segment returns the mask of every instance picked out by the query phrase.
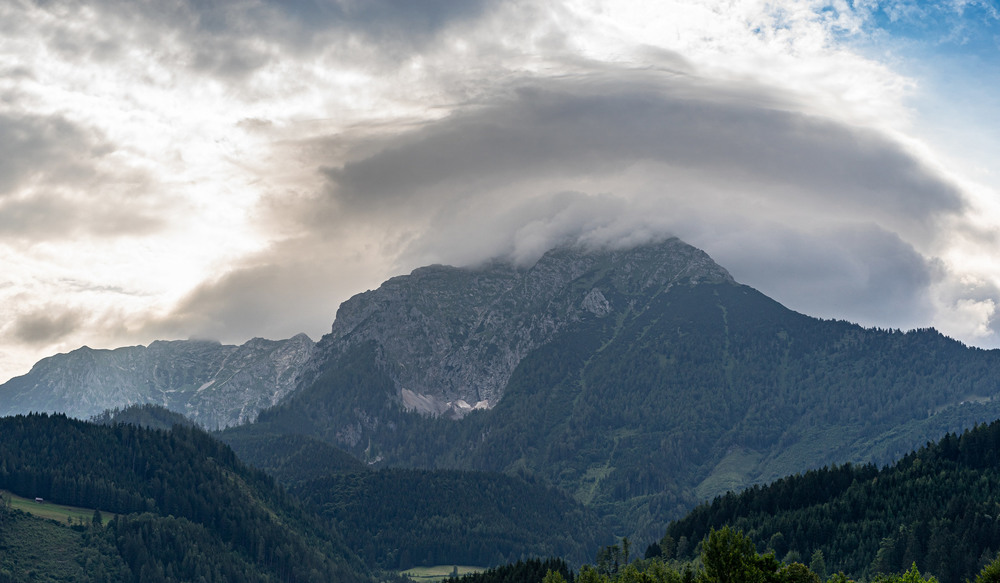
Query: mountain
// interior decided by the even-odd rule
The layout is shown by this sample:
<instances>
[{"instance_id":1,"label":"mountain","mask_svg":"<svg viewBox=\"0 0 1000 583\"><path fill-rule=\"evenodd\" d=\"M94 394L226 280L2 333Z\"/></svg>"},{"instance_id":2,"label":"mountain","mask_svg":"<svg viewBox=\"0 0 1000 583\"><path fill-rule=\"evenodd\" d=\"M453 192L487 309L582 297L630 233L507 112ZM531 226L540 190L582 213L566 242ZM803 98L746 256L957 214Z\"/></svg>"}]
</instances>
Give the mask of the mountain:
<instances>
[{"instance_id":1,"label":"mountain","mask_svg":"<svg viewBox=\"0 0 1000 583\"><path fill-rule=\"evenodd\" d=\"M240 346L226 345L209 341L156 341L149 345L120 348L113 350L95 350L87 347L41 360L25 375L12 379L0 386L0 415L34 412L61 412L77 418L88 418L107 410L135 404L154 403L181 414L209 429L223 428L253 419L260 410L275 404L293 389L300 369L310 358L315 344L306 336L301 334L286 340L276 341L255 338Z\"/></svg>"},{"instance_id":2,"label":"mountain","mask_svg":"<svg viewBox=\"0 0 1000 583\"><path fill-rule=\"evenodd\" d=\"M513 371L524 357L586 317L604 317L628 308L624 305L612 306L605 294L617 294L621 297L658 293L679 281L708 282L732 282L731 276L701 251L673 239L662 244L625 251L585 252L572 249L555 249L526 270L497 260L472 270L438 265L417 269L409 275L390 279L376 290L358 294L340 305L330 334L323 337L307 366L305 383L353 348L371 341L377 342L405 407L425 413L462 415L475 407L493 407L500 401Z\"/></svg>"},{"instance_id":3,"label":"mountain","mask_svg":"<svg viewBox=\"0 0 1000 583\"><path fill-rule=\"evenodd\" d=\"M309 436L346 449L373 466L468 469L537 476L617 522L620 533L649 540L696 504L718 494L831 463L889 461L938 436L1000 417L1000 352L967 347L930 329L910 331L867 329L846 322L820 320L796 313L733 279L706 254L676 239L625 250L555 249L527 268L495 261L474 269L434 266L392 280L343 304L330 334L320 340L296 390L244 431Z\"/></svg>"},{"instance_id":4,"label":"mountain","mask_svg":"<svg viewBox=\"0 0 1000 583\"><path fill-rule=\"evenodd\" d=\"M690 556L695 543L723 525L737 526L761 549L771 549L779 556L796 556L807 560L817 551L822 552L829 572L843 571L853 577L869 578L876 573L902 572L915 563L920 571L934 575L943 583L959 583L972 577L996 556L1000 543L1000 421L948 436L935 443L930 443L882 470L870 465L839 465L784 478L764 487L755 487L741 493L730 493L700 506L680 520L670 524L658 548L667 550L668 558Z\"/></svg>"},{"instance_id":5,"label":"mountain","mask_svg":"<svg viewBox=\"0 0 1000 583\"><path fill-rule=\"evenodd\" d=\"M333 527L312 515L263 473L241 464L230 449L199 429L177 425L170 431L144 429L130 424L96 425L57 415L35 414L0 418L0 488L30 499L41 498L44 504L66 504L95 510L93 519L72 533L69 525L41 528L32 520L0 504L0 580L57 580L52 573L43 573L41 563L60 562L59 568L71 570L73 563L83 567L85 578L69 573L64 580L167 581L336 581L360 583L370 580L367 570ZM47 548L55 536L65 542L55 557L37 557L37 548ZM104 526L96 512L118 515Z\"/></svg>"},{"instance_id":6,"label":"mountain","mask_svg":"<svg viewBox=\"0 0 1000 583\"><path fill-rule=\"evenodd\" d=\"M640 541L660 536L668 522L713 496L837 462L888 463L930 439L1000 417L1000 351L973 349L929 329L909 331L868 329L846 322L814 319L790 310L733 278L701 251L674 238L629 249L557 248L528 267L495 260L474 268L430 266L393 279L342 304L330 333L315 345L298 336L302 350L282 352L283 344L257 340L238 348L209 343L155 343L144 351L162 351L158 358L124 358L141 348L101 351L83 350L46 360L80 359L80 363L57 368L42 360L31 373L0 388L0 403L36 394L49 400L67 399L78 386L77 400L97 400L97 387L155 387L155 399L176 411L200 399L230 413L208 427L231 425L255 410L233 378L285 379L288 393L251 423L219 433L245 456L279 476L290 487L358 471L351 454L370 469L471 470L500 473L554 487L609 521L614 531ZM244 348L255 344L287 356L280 367ZM90 381L124 376L133 369L145 371L146 384ZM363 487L386 493L387 477L366 475ZM272 387L256 406L279 400ZM340 511L336 504L323 510L332 518ZM309 494L319 505L331 501Z\"/></svg>"}]
</instances>

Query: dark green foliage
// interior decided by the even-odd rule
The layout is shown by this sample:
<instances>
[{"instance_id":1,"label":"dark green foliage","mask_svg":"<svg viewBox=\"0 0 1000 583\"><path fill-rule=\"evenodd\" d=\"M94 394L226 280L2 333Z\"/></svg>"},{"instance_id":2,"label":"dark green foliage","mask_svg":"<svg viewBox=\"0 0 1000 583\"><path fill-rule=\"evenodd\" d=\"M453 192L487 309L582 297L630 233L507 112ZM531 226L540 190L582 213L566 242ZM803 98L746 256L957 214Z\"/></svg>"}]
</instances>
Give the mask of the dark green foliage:
<instances>
[{"instance_id":1,"label":"dark green foliage","mask_svg":"<svg viewBox=\"0 0 1000 583\"><path fill-rule=\"evenodd\" d=\"M1000 556L999 556L991 562L976 576L975 583L1000 583Z\"/></svg>"},{"instance_id":2,"label":"dark green foliage","mask_svg":"<svg viewBox=\"0 0 1000 583\"><path fill-rule=\"evenodd\" d=\"M405 414L394 400L396 390L390 375L378 363L377 348L373 342L353 348L336 365L322 372L311 385L309 392L296 391L280 406L260 412L256 424L276 433L312 435L330 442L345 441L352 446L358 445L353 435L360 435L366 428L366 418L377 416L381 423L391 423ZM365 412L359 419L357 411Z\"/></svg>"},{"instance_id":3,"label":"dark green foliage","mask_svg":"<svg viewBox=\"0 0 1000 583\"><path fill-rule=\"evenodd\" d=\"M511 562L533 554L557 556L579 563L586 560L597 546L611 539L611 534L595 515L553 488L527 482L519 478L495 473L388 469L375 472L333 475L302 484L290 490L320 508L325 515L335 519L350 546L358 551L367 562L388 569L406 569L416 565L457 564L488 566Z\"/></svg>"},{"instance_id":4,"label":"dark green foliage","mask_svg":"<svg viewBox=\"0 0 1000 583\"><path fill-rule=\"evenodd\" d=\"M149 430L131 425L100 426L69 419L64 416L28 415L0 419L0 487L26 497L41 497L51 501L123 514L146 513L135 517L121 517L107 528L108 543L117 549L136 581L190 581L185 573L201 575L201 566L217 570L206 581L280 580L285 581L310 581L317 580L362 581L364 568L333 530L306 513L263 472L251 470L238 461L231 450L199 429L177 426L171 431Z\"/></svg>"},{"instance_id":5,"label":"dark green foliage","mask_svg":"<svg viewBox=\"0 0 1000 583\"><path fill-rule=\"evenodd\" d=\"M755 549L751 541L740 532L727 527L711 533L701 544L702 551L699 561L680 563L663 561L659 559L623 562L615 569L608 569L606 565L599 564L595 567L585 564L575 578L562 566L536 561L511 565L464 577L448 583L557 583L562 579L579 583L820 583L818 576L801 563L783 564L769 554L761 555ZM625 545L603 548L601 555L622 553ZM835 583L853 583L844 579Z\"/></svg>"},{"instance_id":6,"label":"dark green foliage","mask_svg":"<svg viewBox=\"0 0 1000 583\"><path fill-rule=\"evenodd\" d=\"M455 579L448 579L445 583L559 583L563 580L578 583L821 583L821 578L809 567L797 562L783 562L776 559L772 553L761 554L748 536L736 529L727 526L717 530L711 530L698 546L701 550L697 558L690 561L665 561L659 558L630 562L613 571L584 564L575 578L562 561L550 559L544 562L539 560L523 561ZM876 573L867 580L871 583L939 583L937 578L919 569L915 563L897 572ZM974 583L990 583L998 579L997 575L1000 571L1000 559L996 559L980 571ZM841 572L828 578L827 583L855 583Z\"/></svg>"},{"instance_id":7,"label":"dark green foliage","mask_svg":"<svg viewBox=\"0 0 1000 583\"><path fill-rule=\"evenodd\" d=\"M148 581L182 582L187 581L224 581L258 583L283 579L286 572L292 575L292 565L286 559L278 569L265 569L255 565L253 560L241 553L234 552L207 528L183 518L163 517L146 513L119 518L108 525L120 555L133 575L131 580L137 583ZM300 575L295 579L308 581L309 577Z\"/></svg>"},{"instance_id":8,"label":"dark green foliage","mask_svg":"<svg viewBox=\"0 0 1000 583\"><path fill-rule=\"evenodd\" d=\"M710 532L703 544L701 556L704 566L702 581L706 583L763 583L767 570L761 570L758 566L758 555L752 541L740 533L725 526L722 530Z\"/></svg>"},{"instance_id":9,"label":"dark green foliage","mask_svg":"<svg viewBox=\"0 0 1000 583\"><path fill-rule=\"evenodd\" d=\"M332 440L338 435L361 434L369 422L394 427L397 436L413 436L412 440L384 444L381 455L419 457L428 452L440 451L449 439L466 440L457 434L474 425L421 417L406 412L388 398L393 385L377 362L374 345L355 348L342 361L343 367L322 374L311 392L295 396L283 406L262 413L257 424L227 430L219 436L232 444L245 460L272 473L298 494L320 506L326 515L336 519L354 549L368 562L388 569L440 563L494 565L537 554L553 554L581 562L590 556L594 548L611 538L610 531L595 514L560 492L518 477L476 472L384 470L364 473L362 464L338 449L297 433L310 430L320 437ZM343 389L350 406L336 405ZM377 417L356 416L358 410L377 412ZM430 424L440 431L419 431ZM375 452L367 450L360 455L373 456Z\"/></svg>"},{"instance_id":10,"label":"dark green foliage","mask_svg":"<svg viewBox=\"0 0 1000 583\"><path fill-rule=\"evenodd\" d=\"M224 440L245 463L265 471L283 484L290 485L334 474L359 472L368 470L363 463L343 450L320 440L302 435L260 433L244 426L220 434L220 438Z\"/></svg>"},{"instance_id":11,"label":"dark green foliage","mask_svg":"<svg viewBox=\"0 0 1000 583\"><path fill-rule=\"evenodd\" d=\"M912 563L910 569L901 574L891 574L879 573L872 578L872 583L938 583L937 579L931 575L922 575L915 563Z\"/></svg>"},{"instance_id":12,"label":"dark green foliage","mask_svg":"<svg viewBox=\"0 0 1000 583\"><path fill-rule=\"evenodd\" d=\"M130 580L131 575L112 545L102 544L91 540L94 529L77 525L72 528L65 524L35 517L19 511L8 509L4 504L0 509L0 583L30 581L76 581L113 582Z\"/></svg>"},{"instance_id":13,"label":"dark green foliage","mask_svg":"<svg viewBox=\"0 0 1000 583\"><path fill-rule=\"evenodd\" d=\"M730 524L745 531L758 547L812 558L812 564L858 577L905 571L911 565L945 583L960 583L977 573L1000 550L1000 521L996 520L1000 506L1000 421L956 435L951 433L936 444L929 444L882 471L870 466L836 466L785 478L765 487L754 487L740 494L728 494L702 506L667 528L667 537L699 540L711 529Z\"/></svg>"}]
</instances>

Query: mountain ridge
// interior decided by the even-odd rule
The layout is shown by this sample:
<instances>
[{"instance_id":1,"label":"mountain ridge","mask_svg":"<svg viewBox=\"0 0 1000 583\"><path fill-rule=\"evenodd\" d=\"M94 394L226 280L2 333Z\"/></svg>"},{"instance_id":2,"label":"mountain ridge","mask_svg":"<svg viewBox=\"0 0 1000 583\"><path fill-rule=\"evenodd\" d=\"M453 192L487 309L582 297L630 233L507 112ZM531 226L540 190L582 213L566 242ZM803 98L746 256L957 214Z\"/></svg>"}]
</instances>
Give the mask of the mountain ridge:
<instances>
[{"instance_id":1,"label":"mountain ridge","mask_svg":"<svg viewBox=\"0 0 1000 583\"><path fill-rule=\"evenodd\" d=\"M275 404L293 389L301 366L312 353L315 344L303 333L277 342L256 337L239 346L204 340L155 341L146 346L133 346L114 349L93 349L86 346L68 353L51 356L36 363L28 373L0 385L0 415L35 412L61 412L77 418L89 418L108 409L121 408L134 404L155 403L182 414L209 429L223 428L253 419L261 409Z\"/></svg>"}]
</instances>

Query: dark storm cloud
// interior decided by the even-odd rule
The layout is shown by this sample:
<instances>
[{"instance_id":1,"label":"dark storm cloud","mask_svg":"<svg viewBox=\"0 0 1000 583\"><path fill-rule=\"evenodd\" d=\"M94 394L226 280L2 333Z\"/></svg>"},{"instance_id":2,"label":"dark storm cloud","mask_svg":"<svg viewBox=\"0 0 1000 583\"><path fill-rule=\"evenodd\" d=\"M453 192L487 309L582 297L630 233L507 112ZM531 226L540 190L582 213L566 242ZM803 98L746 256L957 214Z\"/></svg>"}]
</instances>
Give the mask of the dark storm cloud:
<instances>
[{"instance_id":1,"label":"dark storm cloud","mask_svg":"<svg viewBox=\"0 0 1000 583\"><path fill-rule=\"evenodd\" d=\"M77 330L85 321L84 315L76 311L50 307L18 316L10 326L10 334L18 341L29 344L47 344L55 342Z\"/></svg>"},{"instance_id":2,"label":"dark storm cloud","mask_svg":"<svg viewBox=\"0 0 1000 583\"><path fill-rule=\"evenodd\" d=\"M328 331L340 302L357 291L366 279L365 274L359 277L349 260L345 261L313 240L286 243L236 265L215 280L205 282L192 290L166 318L148 323L146 331L153 337L203 337L232 342L256 336L289 337L302 331L316 337ZM376 277L367 283L376 287L381 281Z\"/></svg>"},{"instance_id":3,"label":"dark storm cloud","mask_svg":"<svg viewBox=\"0 0 1000 583\"><path fill-rule=\"evenodd\" d=\"M883 325L901 321L927 326L930 310L929 289L936 280L934 264L916 249L934 247L943 222L960 214L966 205L958 189L896 142L875 131L804 113L808 108L757 87L710 84L690 76L627 72L615 75L525 82L501 97L384 141L380 147L364 146L370 153L336 168L326 167L327 194L294 211L305 229L320 242L335 236L347 223L372 223L399 237L397 260L401 272L426 262L472 263L497 254L529 262L552 245L571 241L618 244L638 243L665 234L676 234L716 256L727 267L799 311ZM739 236L707 236L720 231L712 225L729 225Z\"/></svg>"},{"instance_id":4,"label":"dark storm cloud","mask_svg":"<svg viewBox=\"0 0 1000 583\"><path fill-rule=\"evenodd\" d=\"M714 233L712 245L714 259L728 267L735 277L799 311L813 316L831 318L848 318L870 325L896 327L929 325L926 319L932 311L928 289L941 275L935 262L927 259L895 234L870 224L835 227L804 233L784 225L765 224L756 229L739 231L728 234Z\"/></svg>"},{"instance_id":5,"label":"dark storm cloud","mask_svg":"<svg viewBox=\"0 0 1000 583\"><path fill-rule=\"evenodd\" d=\"M702 172L708 181L720 184L766 184L770 191L757 194L761 199L852 213L869 212L877 219L919 225L942 214L960 211L963 205L959 192L895 143L877 133L792 111L762 92L730 90L729 95L677 77L666 83L651 83L627 76L599 81L536 81L515 91L504 102L460 113L394 142L376 155L325 171L332 184L331 194L345 208L378 213L392 208L444 204L453 197L507 183L551 177L608 175L644 161Z\"/></svg>"}]
</instances>

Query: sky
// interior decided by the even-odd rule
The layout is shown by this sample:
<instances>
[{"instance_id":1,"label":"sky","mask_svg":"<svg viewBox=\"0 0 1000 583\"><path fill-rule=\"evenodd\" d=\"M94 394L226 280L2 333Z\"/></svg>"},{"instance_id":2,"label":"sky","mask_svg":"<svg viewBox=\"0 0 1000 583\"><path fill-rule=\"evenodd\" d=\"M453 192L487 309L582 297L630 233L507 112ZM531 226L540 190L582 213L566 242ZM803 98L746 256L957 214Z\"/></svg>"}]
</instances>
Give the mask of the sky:
<instances>
[{"instance_id":1,"label":"sky","mask_svg":"<svg viewBox=\"0 0 1000 583\"><path fill-rule=\"evenodd\" d=\"M933 327L972 346L1000 347L1000 1L629 0L6 0L0 9L0 381L25 373L42 357L82 347L110 348L167 339L208 338L229 343L327 333L341 301L424 264L472 265L497 256L528 266L553 245L623 247L675 236L707 252L737 278L799 312L886 328Z\"/></svg>"}]
</instances>

